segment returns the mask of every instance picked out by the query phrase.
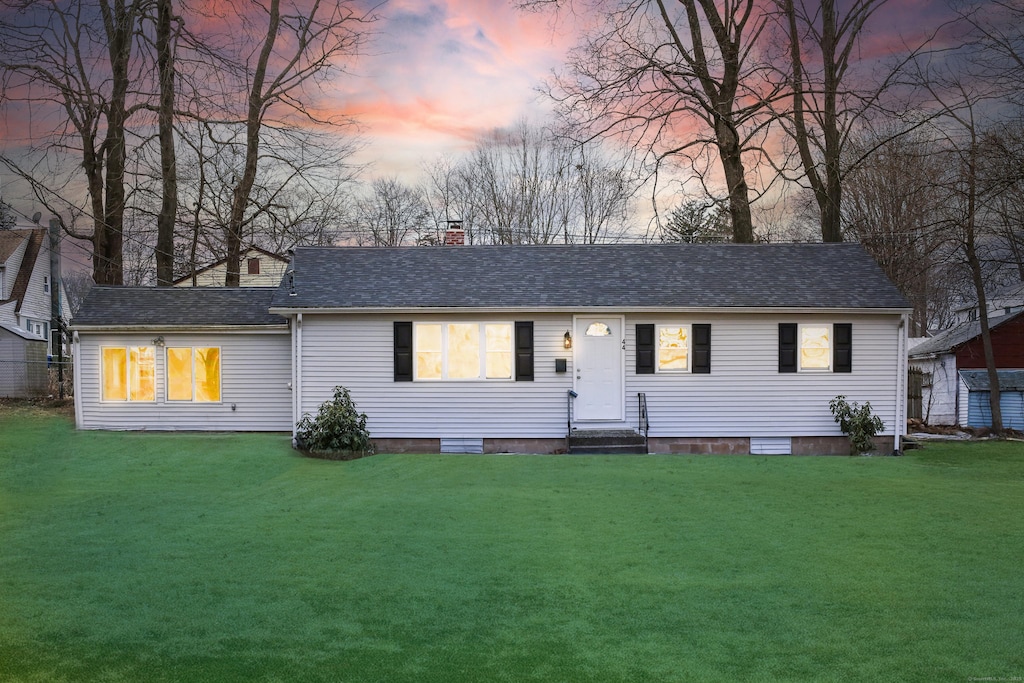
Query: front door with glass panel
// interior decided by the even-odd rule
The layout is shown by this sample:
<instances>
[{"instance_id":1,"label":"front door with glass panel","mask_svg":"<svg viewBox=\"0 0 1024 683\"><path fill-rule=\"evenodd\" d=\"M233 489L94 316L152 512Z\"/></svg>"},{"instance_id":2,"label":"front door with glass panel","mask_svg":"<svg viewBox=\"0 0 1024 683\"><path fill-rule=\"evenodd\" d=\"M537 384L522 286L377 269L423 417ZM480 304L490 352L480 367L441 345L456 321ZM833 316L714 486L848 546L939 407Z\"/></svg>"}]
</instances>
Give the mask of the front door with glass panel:
<instances>
[{"instance_id":1,"label":"front door with glass panel","mask_svg":"<svg viewBox=\"0 0 1024 683\"><path fill-rule=\"evenodd\" d=\"M575 357L575 389L577 396L574 402L574 416L577 421L623 420L624 414L624 320L620 317L577 317L575 321L574 339Z\"/></svg>"}]
</instances>

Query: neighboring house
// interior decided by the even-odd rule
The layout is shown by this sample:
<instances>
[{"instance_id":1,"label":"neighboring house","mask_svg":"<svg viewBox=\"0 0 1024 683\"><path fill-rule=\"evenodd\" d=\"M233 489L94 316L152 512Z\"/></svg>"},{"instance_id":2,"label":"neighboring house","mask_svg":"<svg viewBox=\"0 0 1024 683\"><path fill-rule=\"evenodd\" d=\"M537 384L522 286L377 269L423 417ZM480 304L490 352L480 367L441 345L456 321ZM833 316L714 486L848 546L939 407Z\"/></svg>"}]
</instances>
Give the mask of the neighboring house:
<instances>
[{"instance_id":1,"label":"neighboring house","mask_svg":"<svg viewBox=\"0 0 1024 683\"><path fill-rule=\"evenodd\" d=\"M987 310L990 318L1024 311L1024 282L1022 282L1000 288L987 296ZM977 302L957 309L954 313L957 323L964 323L978 320L978 308Z\"/></svg>"},{"instance_id":2,"label":"neighboring house","mask_svg":"<svg viewBox=\"0 0 1024 683\"><path fill-rule=\"evenodd\" d=\"M0 323L24 330L42 339L48 339L51 317L51 290L50 255L48 231L44 228L0 230ZM60 299L64 318L69 318L71 313L62 290Z\"/></svg>"},{"instance_id":3,"label":"neighboring house","mask_svg":"<svg viewBox=\"0 0 1024 683\"><path fill-rule=\"evenodd\" d=\"M886 448L897 447L905 428L907 302L858 244L802 244L798 245L649 245L479 246L399 248L297 248L287 276L264 304L276 318L258 318L259 301L251 300L252 324L237 325L237 302L213 297L214 289L190 290L197 298L160 306L154 290L96 288L75 318L78 427L89 428L188 429L290 429L304 413L314 413L337 384L349 388L380 451L482 450L488 452L555 452L565 446L568 429L641 429L640 396L647 400L651 452L848 453L848 445L829 411L829 401L840 393L852 401L868 401L884 422ZM195 367L198 349L218 348L223 375L220 400L196 401L200 388L194 386L182 406L169 392L182 380L183 355L170 349L191 348ZM256 403L264 409L262 422L241 424L240 416ZM153 388L134 400L130 388L143 373ZM130 320L117 313L126 307L150 314ZM232 334L249 342L230 349ZM284 398L280 387L290 380L291 393ZM226 405L238 404L238 419Z\"/></svg>"},{"instance_id":4,"label":"neighboring house","mask_svg":"<svg viewBox=\"0 0 1024 683\"><path fill-rule=\"evenodd\" d=\"M287 257L253 246L242 252L240 260L240 286L245 287L276 287L280 282L288 264ZM202 268L196 271L196 287L224 287L227 268L227 259L225 258ZM173 282L175 287L193 287L191 273Z\"/></svg>"},{"instance_id":5,"label":"neighboring house","mask_svg":"<svg viewBox=\"0 0 1024 683\"><path fill-rule=\"evenodd\" d=\"M967 396L968 392L962 376L964 370L982 370L986 368L979 321L968 321L935 336L911 348L909 355L910 366L924 372L922 411L924 420L931 424L969 425ZM996 366L1000 370L1024 370L1024 310L994 318L989 320Z\"/></svg>"},{"instance_id":6,"label":"neighboring house","mask_svg":"<svg viewBox=\"0 0 1024 683\"><path fill-rule=\"evenodd\" d=\"M47 342L35 335L16 327L0 323L0 397L23 398L30 398L46 395L48 388L47 357Z\"/></svg>"},{"instance_id":7,"label":"neighboring house","mask_svg":"<svg viewBox=\"0 0 1024 683\"><path fill-rule=\"evenodd\" d=\"M290 335L287 320L268 311L274 290L269 288L147 288L95 286L87 295L73 321L76 426L83 429L285 431L292 430L291 397Z\"/></svg>"}]
</instances>

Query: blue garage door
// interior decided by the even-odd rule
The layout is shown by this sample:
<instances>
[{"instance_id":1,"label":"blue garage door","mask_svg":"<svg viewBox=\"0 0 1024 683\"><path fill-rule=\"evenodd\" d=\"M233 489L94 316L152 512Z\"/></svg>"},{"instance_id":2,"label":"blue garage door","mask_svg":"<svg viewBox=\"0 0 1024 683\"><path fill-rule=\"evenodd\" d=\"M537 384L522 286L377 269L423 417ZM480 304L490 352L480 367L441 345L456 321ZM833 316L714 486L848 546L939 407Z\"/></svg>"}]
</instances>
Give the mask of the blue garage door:
<instances>
[{"instance_id":1,"label":"blue garage door","mask_svg":"<svg viewBox=\"0 0 1024 683\"><path fill-rule=\"evenodd\" d=\"M1024 392L1016 391L1006 391L1001 394L1000 405L1004 427L1019 430L1024 430ZM988 391L974 391L969 394L968 427L991 427L990 395Z\"/></svg>"}]
</instances>

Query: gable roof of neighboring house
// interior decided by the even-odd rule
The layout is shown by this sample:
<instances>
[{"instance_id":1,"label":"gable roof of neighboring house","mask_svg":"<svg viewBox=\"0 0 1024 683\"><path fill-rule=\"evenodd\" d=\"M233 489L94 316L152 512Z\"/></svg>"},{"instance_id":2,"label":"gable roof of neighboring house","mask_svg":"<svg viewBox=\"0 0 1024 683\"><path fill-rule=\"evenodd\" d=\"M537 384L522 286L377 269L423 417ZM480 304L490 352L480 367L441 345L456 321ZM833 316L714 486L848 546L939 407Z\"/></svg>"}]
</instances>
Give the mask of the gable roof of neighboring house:
<instances>
[{"instance_id":1,"label":"gable roof of neighboring house","mask_svg":"<svg viewBox=\"0 0 1024 683\"><path fill-rule=\"evenodd\" d=\"M1024 391L1024 370L997 370L1000 391ZM970 391L990 391L990 385L987 370L960 370L960 375Z\"/></svg>"},{"instance_id":2,"label":"gable roof of neighboring house","mask_svg":"<svg viewBox=\"0 0 1024 683\"><path fill-rule=\"evenodd\" d=\"M72 327L76 329L221 328L258 326L267 327L287 326L287 320L268 311L274 288L197 288L96 286L91 289L72 321Z\"/></svg>"},{"instance_id":3,"label":"gable roof of neighboring house","mask_svg":"<svg viewBox=\"0 0 1024 683\"><path fill-rule=\"evenodd\" d=\"M646 309L677 308L873 309L908 310L909 303L859 244L580 245L417 247L379 248L327 247L296 247L291 267L273 297L273 310L302 310L464 308L575 310L583 308Z\"/></svg>"},{"instance_id":4,"label":"gable roof of neighboring house","mask_svg":"<svg viewBox=\"0 0 1024 683\"><path fill-rule=\"evenodd\" d=\"M244 258L247 253L256 252L283 263L287 263L288 259L281 255L261 248L256 246L251 246L241 251L241 256ZM195 270L197 276L227 263L226 257ZM173 281L174 286L192 279L192 273L189 273Z\"/></svg>"},{"instance_id":5,"label":"gable roof of neighboring house","mask_svg":"<svg viewBox=\"0 0 1024 683\"><path fill-rule=\"evenodd\" d=\"M0 260L6 260L17 248L23 240L27 239L28 243L13 285L10 298L4 300L0 300L0 304L16 300L15 313L20 312L37 259L41 251L44 241L47 237L47 230L43 228L35 228L33 229L15 229L4 231L6 239L0 243L0 252L8 248L4 244L11 245L5 255L0 253ZM17 239L11 239L10 234L18 235Z\"/></svg>"},{"instance_id":6,"label":"gable roof of neighboring house","mask_svg":"<svg viewBox=\"0 0 1024 683\"><path fill-rule=\"evenodd\" d=\"M10 229L6 230L0 230L0 264L6 262L17 249L24 240L25 236L21 230Z\"/></svg>"},{"instance_id":7,"label":"gable roof of neighboring house","mask_svg":"<svg viewBox=\"0 0 1024 683\"><path fill-rule=\"evenodd\" d=\"M969 342L981 335L981 322L976 320L963 323L939 334L919 344L911 349L908 357L917 358L937 354L951 353L964 344ZM1011 314L990 318L989 323L990 330L994 329L1003 324L1024 314L1024 311Z\"/></svg>"}]
</instances>

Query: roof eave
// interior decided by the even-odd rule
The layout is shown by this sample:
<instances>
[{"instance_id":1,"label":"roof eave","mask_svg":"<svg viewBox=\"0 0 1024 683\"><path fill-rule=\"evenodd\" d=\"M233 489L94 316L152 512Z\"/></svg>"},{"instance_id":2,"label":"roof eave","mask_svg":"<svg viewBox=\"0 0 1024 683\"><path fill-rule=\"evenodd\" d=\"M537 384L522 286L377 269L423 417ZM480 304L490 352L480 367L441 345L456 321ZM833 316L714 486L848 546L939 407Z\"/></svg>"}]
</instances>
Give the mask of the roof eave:
<instances>
[{"instance_id":1,"label":"roof eave","mask_svg":"<svg viewBox=\"0 0 1024 683\"><path fill-rule=\"evenodd\" d=\"M109 324L99 325L83 325L71 324L70 329L74 331L85 332L101 332L105 331L128 332L158 332L162 331L177 332L234 332L257 331L289 331L289 323L280 323L278 324L225 325L177 325L157 324L113 325Z\"/></svg>"},{"instance_id":2,"label":"roof eave","mask_svg":"<svg viewBox=\"0 0 1024 683\"><path fill-rule=\"evenodd\" d=\"M617 313L738 313L807 314L814 313L863 315L868 314L900 315L912 312L913 308L782 307L746 306L742 307L712 306L708 307L692 306L667 307L637 306L556 306L470 307L272 307L268 311L283 316L298 314L412 314L435 313L571 313L589 312L610 314Z\"/></svg>"}]
</instances>

